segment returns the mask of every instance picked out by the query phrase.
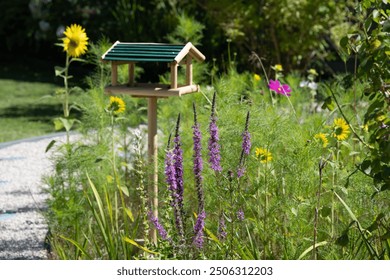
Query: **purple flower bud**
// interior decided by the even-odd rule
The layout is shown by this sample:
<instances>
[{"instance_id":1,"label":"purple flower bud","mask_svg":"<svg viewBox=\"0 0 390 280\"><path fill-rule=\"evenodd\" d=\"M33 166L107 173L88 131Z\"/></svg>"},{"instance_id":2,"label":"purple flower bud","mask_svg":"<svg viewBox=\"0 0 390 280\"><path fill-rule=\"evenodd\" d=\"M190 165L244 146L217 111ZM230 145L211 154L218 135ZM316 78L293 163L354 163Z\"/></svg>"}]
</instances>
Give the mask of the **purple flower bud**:
<instances>
[{"instance_id":1,"label":"purple flower bud","mask_svg":"<svg viewBox=\"0 0 390 280\"><path fill-rule=\"evenodd\" d=\"M242 135L243 140L242 145L242 149L244 154L248 155L250 154L251 144L251 136L249 132L250 131L244 131Z\"/></svg>"},{"instance_id":2,"label":"purple flower bud","mask_svg":"<svg viewBox=\"0 0 390 280\"><path fill-rule=\"evenodd\" d=\"M237 170L237 178L241 178L245 173L246 170L244 166L240 166Z\"/></svg>"},{"instance_id":3,"label":"purple flower bud","mask_svg":"<svg viewBox=\"0 0 390 280\"><path fill-rule=\"evenodd\" d=\"M163 240L170 240L166 231L164 228L160 223L157 217L154 217L152 212L150 210L148 213L149 220L153 223L154 226L157 230L159 234Z\"/></svg>"},{"instance_id":4,"label":"purple flower bud","mask_svg":"<svg viewBox=\"0 0 390 280\"><path fill-rule=\"evenodd\" d=\"M196 223L194 227L194 231L195 235L193 241L194 245L198 248L200 249L203 248L203 244L204 240L203 241L204 233L205 221L206 215L205 211L203 211L198 215Z\"/></svg>"},{"instance_id":5,"label":"purple flower bud","mask_svg":"<svg viewBox=\"0 0 390 280\"><path fill-rule=\"evenodd\" d=\"M239 209L237 212L237 218L239 221L243 221L245 219L245 215L242 209Z\"/></svg>"},{"instance_id":6,"label":"purple flower bud","mask_svg":"<svg viewBox=\"0 0 390 280\"><path fill-rule=\"evenodd\" d=\"M181 213L179 206L179 197L177 188L176 177L176 171L174 163L175 156L172 151L168 151L166 155L165 162L165 174L167 185L168 183L168 188L171 194L171 206L173 207L175 219L176 227L180 236L183 238L184 237L184 233L183 224Z\"/></svg>"},{"instance_id":7,"label":"purple flower bud","mask_svg":"<svg viewBox=\"0 0 390 280\"><path fill-rule=\"evenodd\" d=\"M211 164L211 168L215 171L221 172L222 170L220 163L221 158L220 153L219 136L218 131L218 127L216 123L217 119L215 115L215 107L216 93L214 93L212 105L212 112L210 121L209 128L210 137L208 142L209 158L209 163Z\"/></svg>"},{"instance_id":8,"label":"purple flower bud","mask_svg":"<svg viewBox=\"0 0 390 280\"><path fill-rule=\"evenodd\" d=\"M183 152L181 147L180 136L176 135L174 139L174 143L175 143L173 151L175 162L174 160L174 165L176 177L177 195L179 208L182 209L183 207L184 182L183 179Z\"/></svg>"}]
</instances>

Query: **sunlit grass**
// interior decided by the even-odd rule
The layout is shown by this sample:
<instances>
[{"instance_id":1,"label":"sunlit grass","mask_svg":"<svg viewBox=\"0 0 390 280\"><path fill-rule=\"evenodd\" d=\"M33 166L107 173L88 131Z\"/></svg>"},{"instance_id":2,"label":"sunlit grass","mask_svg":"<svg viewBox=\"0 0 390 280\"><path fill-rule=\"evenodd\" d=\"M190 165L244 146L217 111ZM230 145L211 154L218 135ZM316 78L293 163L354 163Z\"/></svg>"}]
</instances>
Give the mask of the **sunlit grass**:
<instances>
[{"instance_id":1,"label":"sunlit grass","mask_svg":"<svg viewBox=\"0 0 390 280\"><path fill-rule=\"evenodd\" d=\"M55 92L58 86L53 83L38 82L24 81L8 79L0 79L0 141L5 142L29 137L38 136L54 132L53 118L61 114L62 110L60 101L55 96ZM77 98L73 98L74 102Z\"/></svg>"}]
</instances>

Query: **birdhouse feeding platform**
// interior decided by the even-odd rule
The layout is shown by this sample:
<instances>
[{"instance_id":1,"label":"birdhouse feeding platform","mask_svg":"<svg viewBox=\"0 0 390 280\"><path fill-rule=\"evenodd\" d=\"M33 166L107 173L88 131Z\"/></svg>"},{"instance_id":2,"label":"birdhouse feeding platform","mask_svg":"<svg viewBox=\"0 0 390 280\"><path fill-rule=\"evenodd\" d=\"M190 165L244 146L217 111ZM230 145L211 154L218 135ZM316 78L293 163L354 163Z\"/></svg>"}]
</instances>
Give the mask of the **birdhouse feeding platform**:
<instances>
[{"instance_id":1,"label":"birdhouse feeding platform","mask_svg":"<svg viewBox=\"0 0 390 280\"><path fill-rule=\"evenodd\" d=\"M179 45L155 43L126 43L117 41L112 46L102 57L102 61L111 62L111 85L105 88L105 92L110 95L126 94L135 97L148 98L148 153L149 161L153 166L153 172L150 181L151 206L153 204L153 215L158 218L158 165L157 161L158 157L157 148L157 99L183 95L199 91L199 86L193 84L192 73L193 68L192 63L194 59L200 62L205 61L205 56L194 46L190 42L184 45ZM170 70L170 84L135 83L135 62L151 62L168 63ZM118 65L128 64L128 84L118 85ZM178 65L185 65L186 77L184 85L178 85ZM151 239L157 244L157 233L155 229L151 232Z\"/></svg>"},{"instance_id":2,"label":"birdhouse feeding platform","mask_svg":"<svg viewBox=\"0 0 390 280\"><path fill-rule=\"evenodd\" d=\"M111 80L111 85L106 88L107 94L128 94L137 97L163 97L178 96L199 91L199 86L193 84L192 77L192 65L193 59L201 62L205 60L205 56L194 46L190 42L184 45L178 45L155 43L126 43L117 41L102 57L103 61L111 62L112 69ZM158 84L146 84L136 83L134 79L134 70L136 62L157 62L168 63L170 68L170 85ZM127 84L123 85L118 85L117 67L122 64L128 64L129 79ZM178 85L178 66L183 64L186 66L186 78L185 85Z\"/></svg>"}]
</instances>

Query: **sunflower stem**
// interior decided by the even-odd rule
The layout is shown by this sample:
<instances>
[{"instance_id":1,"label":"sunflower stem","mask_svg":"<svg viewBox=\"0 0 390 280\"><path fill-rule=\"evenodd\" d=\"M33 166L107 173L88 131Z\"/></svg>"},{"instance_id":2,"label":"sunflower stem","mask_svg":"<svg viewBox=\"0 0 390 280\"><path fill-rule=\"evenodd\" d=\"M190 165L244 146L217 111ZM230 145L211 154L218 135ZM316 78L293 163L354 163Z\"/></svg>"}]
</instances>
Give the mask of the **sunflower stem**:
<instances>
[{"instance_id":1,"label":"sunflower stem","mask_svg":"<svg viewBox=\"0 0 390 280\"><path fill-rule=\"evenodd\" d=\"M70 62L70 57L68 53L66 55L66 61L64 75L64 83L65 91L63 107L64 113L64 117L67 119L69 116L69 94L68 77L68 73ZM66 130L66 137L67 143L68 145L70 141L69 136L69 132L67 128Z\"/></svg>"}]
</instances>

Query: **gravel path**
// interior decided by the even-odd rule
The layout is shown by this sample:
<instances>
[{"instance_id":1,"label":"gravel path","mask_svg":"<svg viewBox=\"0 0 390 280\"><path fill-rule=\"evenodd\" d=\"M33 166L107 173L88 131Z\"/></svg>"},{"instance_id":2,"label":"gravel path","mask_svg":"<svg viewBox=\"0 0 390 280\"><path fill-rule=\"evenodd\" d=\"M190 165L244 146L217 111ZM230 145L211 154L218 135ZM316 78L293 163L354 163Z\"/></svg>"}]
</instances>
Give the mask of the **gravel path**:
<instances>
[{"instance_id":1,"label":"gravel path","mask_svg":"<svg viewBox=\"0 0 390 280\"><path fill-rule=\"evenodd\" d=\"M63 141L65 136L56 136L54 137L37 138L0 145L0 260L5 259L15 260L16 259L48 259L48 253L45 247L45 240L48 228L42 213L45 209L45 202L48 196L43 189L45 187L41 179L44 174L49 174L51 170L51 163L48 157L51 155L44 152L51 140Z\"/></svg>"}]
</instances>

